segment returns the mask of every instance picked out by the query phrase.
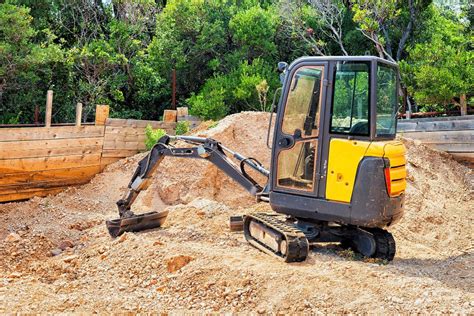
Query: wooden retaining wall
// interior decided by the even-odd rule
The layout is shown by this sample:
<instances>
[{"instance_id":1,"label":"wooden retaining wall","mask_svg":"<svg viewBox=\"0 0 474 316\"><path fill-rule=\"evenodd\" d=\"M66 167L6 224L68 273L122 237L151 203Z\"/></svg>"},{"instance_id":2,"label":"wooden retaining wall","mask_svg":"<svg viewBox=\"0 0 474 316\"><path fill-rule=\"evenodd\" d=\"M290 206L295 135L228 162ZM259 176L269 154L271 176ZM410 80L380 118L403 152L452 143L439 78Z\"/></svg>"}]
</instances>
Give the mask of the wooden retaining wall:
<instances>
[{"instance_id":1,"label":"wooden retaining wall","mask_svg":"<svg viewBox=\"0 0 474 316\"><path fill-rule=\"evenodd\" d=\"M0 128L0 202L19 200L56 193L68 186L87 183L93 176L99 172L108 164L125 157L130 156L145 150L145 127L149 124L156 128L163 128L169 133L174 133L176 123L168 123L152 121L125 120L103 118L106 114L101 110L96 124L106 123L102 125L74 126L32 127L20 128Z\"/></svg>"},{"instance_id":2,"label":"wooden retaining wall","mask_svg":"<svg viewBox=\"0 0 474 316\"><path fill-rule=\"evenodd\" d=\"M174 135L176 126L176 123L168 122L124 119L107 119L106 123L102 156L102 163L104 166L118 160L146 150L145 145L145 129L147 125L151 125L155 129L160 128L165 130L169 135Z\"/></svg>"},{"instance_id":3,"label":"wooden retaining wall","mask_svg":"<svg viewBox=\"0 0 474 316\"><path fill-rule=\"evenodd\" d=\"M474 115L438 118L429 118L405 120L398 121L398 133L405 137L419 140L424 144L433 148L450 153L458 161L467 165L474 169Z\"/></svg>"}]
</instances>

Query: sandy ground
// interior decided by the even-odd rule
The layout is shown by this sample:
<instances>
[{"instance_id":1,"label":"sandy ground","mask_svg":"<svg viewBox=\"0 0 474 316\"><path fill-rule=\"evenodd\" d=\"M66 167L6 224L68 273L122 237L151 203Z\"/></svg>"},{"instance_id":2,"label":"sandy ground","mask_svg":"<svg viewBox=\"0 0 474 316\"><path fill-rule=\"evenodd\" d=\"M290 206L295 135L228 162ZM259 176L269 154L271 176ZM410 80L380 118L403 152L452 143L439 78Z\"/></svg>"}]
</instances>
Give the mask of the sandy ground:
<instances>
[{"instance_id":1,"label":"sandy ground","mask_svg":"<svg viewBox=\"0 0 474 316\"><path fill-rule=\"evenodd\" d=\"M0 312L118 312L122 311L195 312L315 313L372 312L376 313L425 312L474 314L474 208L472 171L452 160L449 155L437 152L410 140L404 140L408 150L408 169L409 173L405 216L400 223L390 229L397 242L397 253L394 261L386 266L358 258L334 245L321 245L313 249L306 262L286 264L264 254L248 245L241 233L228 231L228 216L258 210L267 210L267 205L255 205L248 195L206 162L183 160L164 160L154 184L136 202L136 209L146 211L169 205L170 214L164 228L135 234L128 233L115 240L108 236L104 223L105 218L116 217L115 201L120 198L141 155L122 160L110 166L85 186L69 189L55 196L0 205ZM265 146L267 114L243 113L226 118L216 127L198 132L202 136L212 136L248 156L262 157L262 161L268 166L269 152Z\"/></svg>"}]
</instances>

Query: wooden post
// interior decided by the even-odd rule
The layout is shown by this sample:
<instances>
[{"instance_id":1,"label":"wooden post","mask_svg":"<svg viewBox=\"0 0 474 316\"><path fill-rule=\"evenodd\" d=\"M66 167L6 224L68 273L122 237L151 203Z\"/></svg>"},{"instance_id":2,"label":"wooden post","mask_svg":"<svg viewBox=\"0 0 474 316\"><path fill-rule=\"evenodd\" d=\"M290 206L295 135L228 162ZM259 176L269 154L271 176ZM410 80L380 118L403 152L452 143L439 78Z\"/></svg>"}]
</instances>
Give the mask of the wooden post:
<instances>
[{"instance_id":1,"label":"wooden post","mask_svg":"<svg viewBox=\"0 0 474 316\"><path fill-rule=\"evenodd\" d=\"M34 121L35 125L39 125L39 107L37 104L35 107L34 117Z\"/></svg>"},{"instance_id":2,"label":"wooden post","mask_svg":"<svg viewBox=\"0 0 474 316\"><path fill-rule=\"evenodd\" d=\"M188 114L188 107L177 107L177 115L178 117L187 116Z\"/></svg>"},{"instance_id":3,"label":"wooden post","mask_svg":"<svg viewBox=\"0 0 474 316\"><path fill-rule=\"evenodd\" d=\"M76 104L76 120L75 125L77 126L81 126L82 116L82 102L81 104L80 102Z\"/></svg>"},{"instance_id":4,"label":"wooden post","mask_svg":"<svg viewBox=\"0 0 474 316\"><path fill-rule=\"evenodd\" d=\"M45 122L45 127L51 127L52 112L53 98L53 92L52 90L48 90L47 93L46 107Z\"/></svg>"},{"instance_id":5,"label":"wooden post","mask_svg":"<svg viewBox=\"0 0 474 316\"><path fill-rule=\"evenodd\" d=\"M176 70L177 69L173 68L172 73L172 109L175 110L176 110Z\"/></svg>"},{"instance_id":6,"label":"wooden post","mask_svg":"<svg viewBox=\"0 0 474 316\"><path fill-rule=\"evenodd\" d=\"M175 110L164 110L163 119L164 122L176 122L177 120L177 111Z\"/></svg>"},{"instance_id":7,"label":"wooden post","mask_svg":"<svg viewBox=\"0 0 474 316\"><path fill-rule=\"evenodd\" d=\"M109 106L107 105L97 105L96 108L95 125L100 126L106 125L105 124L106 120L109 116Z\"/></svg>"}]
</instances>

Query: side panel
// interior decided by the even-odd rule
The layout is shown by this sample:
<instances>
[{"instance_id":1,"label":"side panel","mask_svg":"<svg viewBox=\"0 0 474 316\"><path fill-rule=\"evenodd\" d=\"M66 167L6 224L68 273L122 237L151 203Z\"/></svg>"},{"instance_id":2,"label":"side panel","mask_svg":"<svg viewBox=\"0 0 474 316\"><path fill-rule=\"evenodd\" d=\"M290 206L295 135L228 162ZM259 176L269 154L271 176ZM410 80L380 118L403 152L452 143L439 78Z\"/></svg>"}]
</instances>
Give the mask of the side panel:
<instances>
[{"instance_id":1,"label":"side panel","mask_svg":"<svg viewBox=\"0 0 474 316\"><path fill-rule=\"evenodd\" d=\"M326 199L336 201L349 203L351 200L358 168L360 162L365 155L371 143L367 141L350 140L346 139L334 138L330 140L328 165L328 170L326 186Z\"/></svg>"}]
</instances>

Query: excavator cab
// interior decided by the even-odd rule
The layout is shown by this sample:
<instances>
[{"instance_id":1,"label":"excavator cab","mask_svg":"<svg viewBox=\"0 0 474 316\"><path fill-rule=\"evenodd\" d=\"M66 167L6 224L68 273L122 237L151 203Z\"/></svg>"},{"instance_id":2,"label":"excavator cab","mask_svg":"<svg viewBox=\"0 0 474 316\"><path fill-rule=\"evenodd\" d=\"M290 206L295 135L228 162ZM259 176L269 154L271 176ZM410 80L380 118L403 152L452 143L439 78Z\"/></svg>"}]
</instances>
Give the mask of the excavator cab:
<instances>
[{"instance_id":1,"label":"excavator cab","mask_svg":"<svg viewBox=\"0 0 474 316\"><path fill-rule=\"evenodd\" d=\"M277 121L274 132L270 187L270 200L278 210L287 209L282 201L285 195L295 195L314 199L306 215L310 218L319 217L325 214L351 224L381 225L394 223L401 215L402 193L405 189L404 148L402 144L395 140L398 104L398 70L397 65L375 57L308 57L297 60L285 70L285 82L277 113ZM366 211L353 209L354 204L367 203L370 197L365 193L377 194L384 193L387 199L380 199L379 207L386 210L376 218L371 218L372 223L364 223L363 217ZM371 192L372 188L358 188L369 185L361 177L370 175L373 183L376 174L382 185L377 188L379 192ZM390 164L397 169L389 184L385 180L385 170ZM318 207L324 205L324 211L315 212ZM307 209L290 210L299 214ZM398 203L385 201L394 198ZM349 204L349 208L341 206L341 203ZM326 203L335 203L331 208ZM391 181L396 182L392 189ZM391 206L387 211L386 203ZM383 167L376 168L377 163Z\"/></svg>"},{"instance_id":2,"label":"excavator cab","mask_svg":"<svg viewBox=\"0 0 474 316\"><path fill-rule=\"evenodd\" d=\"M217 140L190 136L165 136L160 139L147 156L140 163L130 182L128 191L118 203L120 219L106 222L112 237L127 231L133 231L161 226L167 214L154 212L141 215L134 215L129 208L140 192L148 187L152 175L164 156L205 159L214 164L248 191L260 202L268 202L275 213L256 213L246 214L243 221L244 236L251 245L287 262L306 260L310 245L323 242L340 242L342 246L351 248L367 257L392 260L395 254L395 242L392 235L383 228L395 224L403 214L404 193L406 185L405 148L401 142L395 140L398 104L398 68L396 64L372 56L354 57L343 56L339 57L302 57L291 64L279 63L283 81L273 134L271 167L267 170L256 158L248 158L227 148ZM245 169L250 167L268 178L267 184L258 184ZM173 147L172 139L178 139L194 146L185 148Z\"/></svg>"}]
</instances>

